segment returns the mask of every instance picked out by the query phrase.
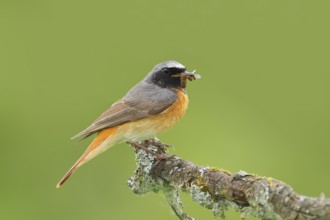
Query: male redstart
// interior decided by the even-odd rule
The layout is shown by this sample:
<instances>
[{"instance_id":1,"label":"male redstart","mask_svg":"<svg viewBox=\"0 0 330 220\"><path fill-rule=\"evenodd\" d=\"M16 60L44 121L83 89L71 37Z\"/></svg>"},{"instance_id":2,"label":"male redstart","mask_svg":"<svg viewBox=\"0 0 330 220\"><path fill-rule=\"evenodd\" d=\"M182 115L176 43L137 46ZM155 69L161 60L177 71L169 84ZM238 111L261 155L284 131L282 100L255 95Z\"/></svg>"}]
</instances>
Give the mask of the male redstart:
<instances>
[{"instance_id":1,"label":"male redstart","mask_svg":"<svg viewBox=\"0 0 330 220\"><path fill-rule=\"evenodd\" d=\"M80 158L65 175L57 185L57 189L81 166L90 160L108 149L115 144L126 141L131 142L152 138L175 125L184 115L188 105L188 99L185 88L187 79L191 81L201 77L196 73L186 71L186 67L175 61L166 61L155 66L147 76L140 82L133 87L124 97L113 104L108 110L103 113L87 128L73 137L72 139L81 137L83 139L97 132L97 135L87 149Z\"/></svg>"}]
</instances>

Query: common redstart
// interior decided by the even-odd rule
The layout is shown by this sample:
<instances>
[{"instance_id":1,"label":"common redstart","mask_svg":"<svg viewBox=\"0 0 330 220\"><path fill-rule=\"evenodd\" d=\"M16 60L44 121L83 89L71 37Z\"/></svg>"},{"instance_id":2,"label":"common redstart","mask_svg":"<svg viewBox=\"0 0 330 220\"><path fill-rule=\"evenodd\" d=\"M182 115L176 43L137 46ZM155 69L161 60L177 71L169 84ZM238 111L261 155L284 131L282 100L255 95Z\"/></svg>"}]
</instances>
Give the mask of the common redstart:
<instances>
[{"instance_id":1,"label":"common redstart","mask_svg":"<svg viewBox=\"0 0 330 220\"><path fill-rule=\"evenodd\" d=\"M200 75L186 71L186 67L175 61L167 61L156 65L146 77L132 88L124 97L116 102L107 110L103 113L87 128L73 137L71 139L80 138L84 139L97 132L97 135L87 149L80 158L57 184L57 188L61 187L66 180L81 166L90 160L108 149L115 144L126 141L130 142L150 139L174 126L185 114L188 104L188 98L185 90L187 79L191 81L200 78Z\"/></svg>"}]
</instances>

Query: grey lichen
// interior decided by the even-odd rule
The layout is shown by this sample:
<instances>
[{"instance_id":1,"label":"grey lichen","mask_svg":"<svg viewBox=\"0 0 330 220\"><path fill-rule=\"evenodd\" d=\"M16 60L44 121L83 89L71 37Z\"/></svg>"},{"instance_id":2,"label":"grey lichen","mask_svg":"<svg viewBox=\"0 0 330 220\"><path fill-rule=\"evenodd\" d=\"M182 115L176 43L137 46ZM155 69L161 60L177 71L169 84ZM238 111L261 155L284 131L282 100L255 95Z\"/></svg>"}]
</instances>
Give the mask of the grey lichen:
<instances>
[{"instance_id":1,"label":"grey lichen","mask_svg":"<svg viewBox=\"0 0 330 220\"><path fill-rule=\"evenodd\" d=\"M223 219L225 219L225 212L227 209L229 205L226 201L218 200L220 201L214 201L211 194L205 191L203 191L202 187L195 185L191 185L190 190L190 195L192 199L200 205L209 209L211 209L215 217L220 217Z\"/></svg>"},{"instance_id":2,"label":"grey lichen","mask_svg":"<svg viewBox=\"0 0 330 220\"><path fill-rule=\"evenodd\" d=\"M159 189L161 185L157 184L150 174L155 158L151 155L140 149L136 149L136 161L137 165L138 165L134 175L130 177L128 181L128 185L134 193L139 194L144 194L152 191L156 193ZM156 152L154 147L149 150Z\"/></svg>"},{"instance_id":3,"label":"grey lichen","mask_svg":"<svg viewBox=\"0 0 330 220\"><path fill-rule=\"evenodd\" d=\"M195 220L194 218L189 216L185 213L183 212L182 203L177 190L176 189L172 187L167 187L169 188L163 188L163 192L165 196L167 201L174 212L181 220Z\"/></svg>"},{"instance_id":4,"label":"grey lichen","mask_svg":"<svg viewBox=\"0 0 330 220\"><path fill-rule=\"evenodd\" d=\"M330 200L325 198L324 195L319 198L312 198L299 195L294 192L291 187L281 182L271 178L261 177L243 171L233 174L220 168L200 167L190 162L182 160L178 157L169 155L159 141L155 142L149 141L138 143L143 145L147 150L136 147L136 156L137 168L132 176L128 181L128 185L135 194L144 194L150 192L163 192L170 206L179 219L184 220L193 220L193 218L184 213L182 203L178 192L182 191L190 194L191 198L200 205L211 210L216 217L225 218L225 212L228 208L232 208L240 212L243 219L253 216L263 219L274 220L286 219L303 220L330 220Z\"/></svg>"}]
</instances>

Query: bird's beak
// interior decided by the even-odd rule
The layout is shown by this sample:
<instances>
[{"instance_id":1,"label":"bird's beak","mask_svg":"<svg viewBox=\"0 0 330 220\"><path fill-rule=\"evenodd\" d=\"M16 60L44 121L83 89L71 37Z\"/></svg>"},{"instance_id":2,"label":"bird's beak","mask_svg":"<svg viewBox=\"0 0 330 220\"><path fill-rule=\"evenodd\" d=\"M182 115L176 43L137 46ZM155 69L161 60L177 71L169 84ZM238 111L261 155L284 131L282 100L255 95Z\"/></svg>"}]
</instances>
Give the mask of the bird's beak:
<instances>
[{"instance_id":1,"label":"bird's beak","mask_svg":"<svg viewBox=\"0 0 330 220\"><path fill-rule=\"evenodd\" d=\"M198 79L202 78L201 77L199 74L195 74L195 70L191 72L187 71L180 73L181 74L172 75L172 77L180 77L182 80L182 78L184 79L188 79L190 81Z\"/></svg>"}]
</instances>

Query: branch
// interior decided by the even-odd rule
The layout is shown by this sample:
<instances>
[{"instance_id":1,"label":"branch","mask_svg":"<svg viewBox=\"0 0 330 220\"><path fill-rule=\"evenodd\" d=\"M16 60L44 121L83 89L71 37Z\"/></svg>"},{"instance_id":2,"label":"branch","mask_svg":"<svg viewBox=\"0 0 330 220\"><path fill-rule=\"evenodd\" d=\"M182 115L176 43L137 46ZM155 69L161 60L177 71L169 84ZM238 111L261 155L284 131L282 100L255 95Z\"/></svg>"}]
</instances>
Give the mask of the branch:
<instances>
[{"instance_id":1,"label":"branch","mask_svg":"<svg viewBox=\"0 0 330 220\"><path fill-rule=\"evenodd\" d=\"M245 219L251 215L262 219L311 220L330 220L330 200L322 196L319 198L313 198L300 195L294 192L291 187L277 180L270 178L258 176L241 171L233 174L225 170L219 168L205 167L198 166L188 161L183 160L174 155L169 155L166 151L164 146L160 141L154 140L150 140L132 144L135 148L137 164L137 168L132 177L128 180L128 185L135 194L144 194L150 192L163 192L169 204L177 216L182 220L193 220L193 218L184 213L181 201L178 192L182 191L190 194L191 198L200 205L206 208L211 209L215 216L225 217L224 212L229 208L233 208L241 213L242 218Z\"/></svg>"}]
</instances>

